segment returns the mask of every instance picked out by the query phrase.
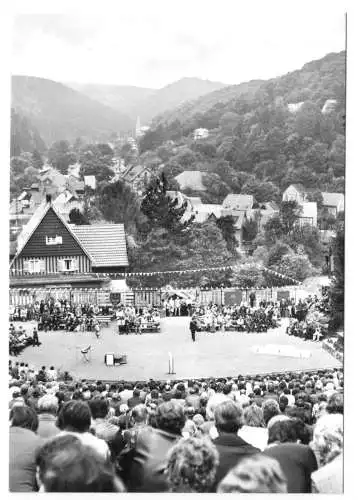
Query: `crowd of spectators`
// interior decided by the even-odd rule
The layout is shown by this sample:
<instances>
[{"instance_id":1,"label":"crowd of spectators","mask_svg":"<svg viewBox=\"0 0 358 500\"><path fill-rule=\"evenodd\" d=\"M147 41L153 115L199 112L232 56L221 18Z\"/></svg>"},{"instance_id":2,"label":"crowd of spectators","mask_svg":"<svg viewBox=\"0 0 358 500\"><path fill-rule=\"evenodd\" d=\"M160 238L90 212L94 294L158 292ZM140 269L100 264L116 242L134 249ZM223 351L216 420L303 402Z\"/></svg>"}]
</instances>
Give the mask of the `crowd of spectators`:
<instances>
[{"instance_id":1,"label":"crowd of spectators","mask_svg":"<svg viewBox=\"0 0 358 500\"><path fill-rule=\"evenodd\" d=\"M66 300L57 300L51 298L46 301L42 300L23 306L16 307L10 306L9 316L11 322L20 321L36 321L38 330L49 331L61 330L70 331L94 331L96 324L96 316L113 316L113 308L109 305L102 306L90 304L72 304Z\"/></svg>"},{"instance_id":2,"label":"crowd of spectators","mask_svg":"<svg viewBox=\"0 0 358 500\"><path fill-rule=\"evenodd\" d=\"M35 370L27 364L9 361L10 460L9 469L10 490L15 492L32 491L58 492L185 492L308 493L314 491L325 493L341 493L343 489L342 457L343 447L343 373L341 369L283 373L227 378L171 381L113 382L73 380L68 373L60 376L54 367Z\"/></svg>"},{"instance_id":3,"label":"crowd of spectators","mask_svg":"<svg viewBox=\"0 0 358 500\"><path fill-rule=\"evenodd\" d=\"M248 333L253 332L266 332L270 328L275 328L279 326L280 312L279 305L272 302L268 302L264 301L259 303L259 307L251 306L243 300L240 305L226 306L219 306L215 304L210 304L207 306L194 306L193 319L197 324L197 331L210 331L214 332L220 330L225 330L244 331Z\"/></svg>"},{"instance_id":4,"label":"crowd of spectators","mask_svg":"<svg viewBox=\"0 0 358 500\"><path fill-rule=\"evenodd\" d=\"M161 317L159 309L155 307L149 307L135 308L134 306L126 305L128 306L119 305L115 314L119 334L126 334L133 333L140 334L146 331L155 331L159 332L160 330Z\"/></svg>"}]
</instances>

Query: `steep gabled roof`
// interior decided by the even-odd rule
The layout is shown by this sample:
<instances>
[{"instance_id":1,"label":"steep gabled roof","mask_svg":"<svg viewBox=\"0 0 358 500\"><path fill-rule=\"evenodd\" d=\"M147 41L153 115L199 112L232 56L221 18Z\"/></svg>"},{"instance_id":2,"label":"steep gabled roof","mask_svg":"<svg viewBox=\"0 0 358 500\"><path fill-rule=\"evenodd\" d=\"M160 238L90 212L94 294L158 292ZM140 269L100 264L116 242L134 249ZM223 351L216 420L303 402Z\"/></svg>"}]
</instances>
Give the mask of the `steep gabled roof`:
<instances>
[{"instance_id":1,"label":"steep gabled roof","mask_svg":"<svg viewBox=\"0 0 358 500\"><path fill-rule=\"evenodd\" d=\"M122 224L103 224L101 225L94 225L70 226L71 230L76 236L80 242L81 246L87 250L91 257L93 267L109 267L114 266L123 267L128 266L128 261L124 225Z\"/></svg>"},{"instance_id":2,"label":"steep gabled roof","mask_svg":"<svg viewBox=\"0 0 358 500\"><path fill-rule=\"evenodd\" d=\"M340 193L334 193L322 192L323 204L323 206L337 207L342 206L344 207L344 194Z\"/></svg>"},{"instance_id":3,"label":"steep gabled roof","mask_svg":"<svg viewBox=\"0 0 358 500\"><path fill-rule=\"evenodd\" d=\"M306 190L304 186L302 184L298 183L296 184L292 184L289 186L287 187L293 187L301 194L305 194Z\"/></svg>"},{"instance_id":4,"label":"steep gabled roof","mask_svg":"<svg viewBox=\"0 0 358 500\"><path fill-rule=\"evenodd\" d=\"M254 199L252 195L242 194L235 194L231 193L233 194L228 194L224 200L222 205L224 209L237 210L251 210L254 202Z\"/></svg>"},{"instance_id":5,"label":"steep gabled roof","mask_svg":"<svg viewBox=\"0 0 358 500\"><path fill-rule=\"evenodd\" d=\"M88 252L86 248L84 248L82 244L76 235L72 230L70 225L67 224L65 220L58 212L53 205L53 204L46 201L40 204L27 224L23 228L18 238L17 243L17 250L16 254L14 258L10 264L10 268L15 259L19 256L26 245L49 210L52 210L58 218L85 252L89 259L92 260L91 256Z\"/></svg>"}]
</instances>

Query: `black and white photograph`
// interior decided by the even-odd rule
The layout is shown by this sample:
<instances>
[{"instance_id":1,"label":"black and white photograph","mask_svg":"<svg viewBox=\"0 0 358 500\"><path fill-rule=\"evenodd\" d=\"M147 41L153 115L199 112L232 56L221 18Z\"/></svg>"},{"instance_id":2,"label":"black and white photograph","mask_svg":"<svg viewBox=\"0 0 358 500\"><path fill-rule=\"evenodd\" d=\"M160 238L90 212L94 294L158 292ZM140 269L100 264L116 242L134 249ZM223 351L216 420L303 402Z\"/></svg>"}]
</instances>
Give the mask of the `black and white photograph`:
<instances>
[{"instance_id":1,"label":"black and white photograph","mask_svg":"<svg viewBox=\"0 0 358 500\"><path fill-rule=\"evenodd\" d=\"M345 270L347 70L351 69L347 33L355 28L343 6L332 11L322 2L305 2L289 9L287 3L184 0L73 2L20 2L9 16L8 128L2 134L5 153L4 195L4 280L3 285L5 366L8 361L8 379L4 373L5 426L8 430L8 491L42 493L346 493L345 480L349 463L343 443L345 368Z\"/></svg>"}]
</instances>

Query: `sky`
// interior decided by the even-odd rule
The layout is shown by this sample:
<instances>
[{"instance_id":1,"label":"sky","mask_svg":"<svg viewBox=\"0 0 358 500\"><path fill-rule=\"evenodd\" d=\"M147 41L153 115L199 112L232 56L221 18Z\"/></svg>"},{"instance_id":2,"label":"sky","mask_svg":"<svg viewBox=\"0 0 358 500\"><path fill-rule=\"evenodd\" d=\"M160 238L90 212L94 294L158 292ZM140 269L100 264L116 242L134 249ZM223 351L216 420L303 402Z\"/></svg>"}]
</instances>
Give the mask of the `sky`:
<instances>
[{"instance_id":1,"label":"sky","mask_svg":"<svg viewBox=\"0 0 358 500\"><path fill-rule=\"evenodd\" d=\"M298 69L311 60L318 59L331 52L338 52L345 49L345 27L344 8L329 9L318 0L298 3L264 2L241 2L237 0L206 1L198 0L142 0L87 2L76 0L70 2L53 0L45 3L32 1L13 12L11 55L11 73L42 77L64 82L97 83L159 88L185 77L197 77L230 84L235 84L254 79L267 79Z\"/></svg>"}]
</instances>

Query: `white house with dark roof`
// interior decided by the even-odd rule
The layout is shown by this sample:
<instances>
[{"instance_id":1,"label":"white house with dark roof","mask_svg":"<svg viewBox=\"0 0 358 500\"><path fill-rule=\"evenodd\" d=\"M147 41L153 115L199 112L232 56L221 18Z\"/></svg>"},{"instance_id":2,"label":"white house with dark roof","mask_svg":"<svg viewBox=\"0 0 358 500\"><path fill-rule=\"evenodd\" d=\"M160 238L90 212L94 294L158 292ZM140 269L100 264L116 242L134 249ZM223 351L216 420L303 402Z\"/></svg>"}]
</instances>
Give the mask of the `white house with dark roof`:
<instances>
[{"instance_id":1,"label":"white house with dark roof","mask_svg":"<svg viewBox=\"0 0 358 500\"><path fill-rule=\"evenodd\" d=\"M336 218L339 212L344 212L345 198L344 194L340 193L334 193L322 192L323 203L323 207L327 210L329 214L333 215Z\"/></svg>"}]
</instances>

